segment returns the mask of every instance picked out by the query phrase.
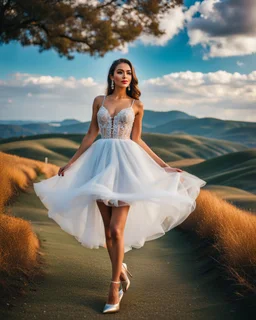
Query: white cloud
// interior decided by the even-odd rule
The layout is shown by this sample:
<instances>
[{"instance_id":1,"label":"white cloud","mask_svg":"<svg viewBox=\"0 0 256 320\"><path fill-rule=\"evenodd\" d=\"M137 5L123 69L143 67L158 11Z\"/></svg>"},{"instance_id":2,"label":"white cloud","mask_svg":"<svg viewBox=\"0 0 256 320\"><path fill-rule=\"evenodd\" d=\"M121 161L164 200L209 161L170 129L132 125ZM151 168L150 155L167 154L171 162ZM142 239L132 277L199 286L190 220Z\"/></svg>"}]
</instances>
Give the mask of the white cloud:
<instances>
[{"instance_id":1,"label":"white cloud","mask_svg":"<svg viewBox=\"0 0 256 320\"><path fill-rule=\"evenodd\" d=\"M139 87L142 93L141 100L144 104L145 109L162 111L179 110L198 117L214 117L222 119L256 121L255 107L256 103L256 70L246 75L238 72L230 73L226 71L220 70L219 71L206 73L190 71L170 73L160 77L152 78L142 81ZM94 97L105 92L105 84L95 82L93 78L79 79L72 77L65 79L60 77L44 76L29 74L20 74L16 73L10 79L0 82L0 119L39 120L62 120L66 118L73 118L83 121L90 121L92 112L92 104Z\"/></svg>"},{"instance_id":2,"label":"white cloud","mask_svg":"<svg viewBox=\"0 0 256 320\"><path fill-rule=\"evenodd\" d=\"M189 42L192 46L200 44L204 47L205 51L203 59L207 59L210 57L226 57L252 54L256 52L256 21L255 17L256 9L256 0L228 0L224 1L216 0L205 0L196 8L200 14L200 17L195 17L187 23L188 34L190 39Z\"/></svg>"},{"instance_id":3,"label":"white cloud","mask_svg":"<svg viewBox=\"0 0 256 320\"><path fill-rule=\"evenodd\" d=\"M46 75L31 74L25 73L16 73L11 75L9 79L0 81L0 119L18 119L23 120L27 119L46 120L61 120L67 117L73 117L82 121L88 119L91 115L91 110L93 99L98 95L104 93L105 86L97 83L92 77L77 79L71 76L67 78L57 77ZM40 108L44 108L44 113L40 112ZM12 107L6 107L12 103Z\"/></svg>"},{"instance_id":4,"label":"white cloud","mask_svg":"<svg viewBox=\"0 0 256 320\"><path fill-rule=\"evenodd\" d=\"M47 88L53 88L56 86L60 86L68 88L76 88L79 86L90 87L96 85L96 84L93 79L94 78L89 77L89 78L77 80L77 79L71 76L69 78L65 79L61 78L62 77L42 76L26 76L27 77L23 77L23 84L24 86L33 85L38 85Z\"/></svg>"},{"instance_id":5,"label":"white cloud","mask_svg":"<svg viewBox=\"0 0 256 320\"><path fill-rule=\"evenodd\" d=\"M197 1L189 7L183 6L179 6L172 9L167 12L160 21L160 29L165 30L165 34L158 37L151 35L143 34L138 38L144 45L163 46L183 29L186 28L189 38L189 43L191 46L200 45L204 48L203 59L205 60L214 57L224 57L250 55L256 52L256 0L228 0L224 1L216 0L205 0L201 2Z\"/></svg>"},{"instance_id":6,"label":"white cloud","mask_svg":"<svg viewBox=\"0 0 256 320\"><path fill-rule=\"evenodd\" d=\"M161 36L157 37L147 34L142 34L139 38L139 39L143 44L148 45L159 45L163 46L172 38L182 29L183 29L184 23L184 14L181 6L174 9L173 9L167 14L165 14L161 21L160 25L160 29L165 31L165 34Z\"/></svg>"},{"instance_id":7,"label":"white cloud","mask_svg":"<svg viewBox=\"0 0 256 320\"><path fill-rule=\"evenodd\" d=\"M180 110L199 117L214 117L223 119L253 121L256 121L256 114L255 110L256 102L256 70L249 74L231 73L221 70L220 71L205 73L188 71L184 72L171 73L162 77L152 78L144 81L142 87L145 108L156 109L156 105L161 111L170 110Z\"/></svg>"},{"instance_id":8,"label":"white cloud","mask_svg":"<svg viewBox=\"0 0 256 320\"><path fill-rule=\"evenodd\" d=\"M164 46L171 39L183 29L184 29L185 23L191 20L193 15L196 13L199 3L197 3L189 8L182 6L177 6L169 10L164 14L160 21L160 29L165 31L164 35L158 37L152 36L154 35L143 34L138 38L143 44L148 45L153 45Z\"/></svg>"}]
</instances>

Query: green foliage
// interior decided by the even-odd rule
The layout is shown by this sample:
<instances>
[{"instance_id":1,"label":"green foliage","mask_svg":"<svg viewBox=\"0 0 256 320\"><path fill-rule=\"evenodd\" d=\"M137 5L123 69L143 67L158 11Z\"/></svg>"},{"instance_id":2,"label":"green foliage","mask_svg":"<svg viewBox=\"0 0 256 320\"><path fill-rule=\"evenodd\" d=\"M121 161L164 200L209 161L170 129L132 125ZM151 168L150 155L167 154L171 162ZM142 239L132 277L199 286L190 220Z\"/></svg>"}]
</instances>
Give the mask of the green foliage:
<instances>
[{"instance_id":1,"label":"green foliage","mask_svg":"<svg viewBox=\"0 0 256 320\"><path fill-rule=\"evenodd\" d=\"M7 44L11 41L19 41L23 46L34 45L39 45L39 53L45 50L54 49L61 57L64 56L70 60L74 58L72 52L88 53L92 56L98 56L102 57L108 52L136 39L142 32L146 34L152 34L155 36L163 35L165 31L159 29L159 24L162 14L166 12L175 6L183 4L183 0L174 0L150 1L144 0L130 1L113 0L105 1L84 1L84 3L80 3L76 0L51 0L47 1L37 0L2 0L0 3L0 44Z\"/></svg>"}]
</instances>

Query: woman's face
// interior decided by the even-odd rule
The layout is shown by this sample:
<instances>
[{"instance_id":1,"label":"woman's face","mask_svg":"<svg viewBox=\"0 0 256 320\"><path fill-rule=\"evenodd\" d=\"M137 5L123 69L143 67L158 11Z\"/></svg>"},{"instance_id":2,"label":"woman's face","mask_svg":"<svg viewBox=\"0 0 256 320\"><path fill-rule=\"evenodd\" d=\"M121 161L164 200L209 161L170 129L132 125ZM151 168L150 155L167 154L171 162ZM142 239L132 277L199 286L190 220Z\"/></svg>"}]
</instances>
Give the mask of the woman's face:
<instances>
[{"instance_id":1,"label":"woman's face","mask_svg":"<svg viewBox=\"0 0 256 320\"><path fill-rule=\"evenodd\" d=\"M128 87L131 82L132 78L132 72L130 67L129 64L125 63L122 63L118 64L114 72L114 76L110 78L114 80L116 86L124 87Z\"/></svg>"}]
</instances>

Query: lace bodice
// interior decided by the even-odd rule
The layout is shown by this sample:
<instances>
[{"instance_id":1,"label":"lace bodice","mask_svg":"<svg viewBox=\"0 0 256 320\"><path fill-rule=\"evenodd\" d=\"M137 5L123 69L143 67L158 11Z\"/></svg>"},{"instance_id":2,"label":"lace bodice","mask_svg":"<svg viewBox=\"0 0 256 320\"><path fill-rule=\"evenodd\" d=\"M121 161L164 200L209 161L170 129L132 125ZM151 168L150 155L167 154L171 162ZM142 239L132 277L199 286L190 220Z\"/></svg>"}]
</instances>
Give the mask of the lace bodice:
<instances>
[{"instance_id":1,"label":"lace bodice","mask_svg":"<svg viewBox=\"0 0 256 320\"><path fill-rule=\"evenodd\" d=\"M111 117L108 110L104 105L104 102L106 97L105 95L102 104L98 111L97 116L98 123L100 131L101 137L103 139L115 138L118 139L130 139L131 129L132 131L133 123L135 118L135 114L133 108L134 99L132 102L131 106L126 108L121 109L115 116Z\"/></svg>"}]
</instances>

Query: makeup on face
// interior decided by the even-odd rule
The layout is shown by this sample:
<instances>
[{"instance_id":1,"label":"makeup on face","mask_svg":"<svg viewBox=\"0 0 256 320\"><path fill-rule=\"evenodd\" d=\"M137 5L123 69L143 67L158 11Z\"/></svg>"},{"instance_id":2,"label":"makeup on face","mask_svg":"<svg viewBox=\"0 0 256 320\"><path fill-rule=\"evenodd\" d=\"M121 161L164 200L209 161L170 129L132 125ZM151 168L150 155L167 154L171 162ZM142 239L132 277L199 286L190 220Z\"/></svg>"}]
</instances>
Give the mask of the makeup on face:
<instances>
[{"instance_id":1,"label":"makeup on face","mask_svg":"<svg viewBox=\"0 0 256 320\"><path fill-rule=\"evenodd\" d=\"M132 76L131 69L123 70L125 69L118 68L116 71L116 76L117 76L119 81L124 84L128 84L131 77Z\"/></svg>"}]
</instances>

